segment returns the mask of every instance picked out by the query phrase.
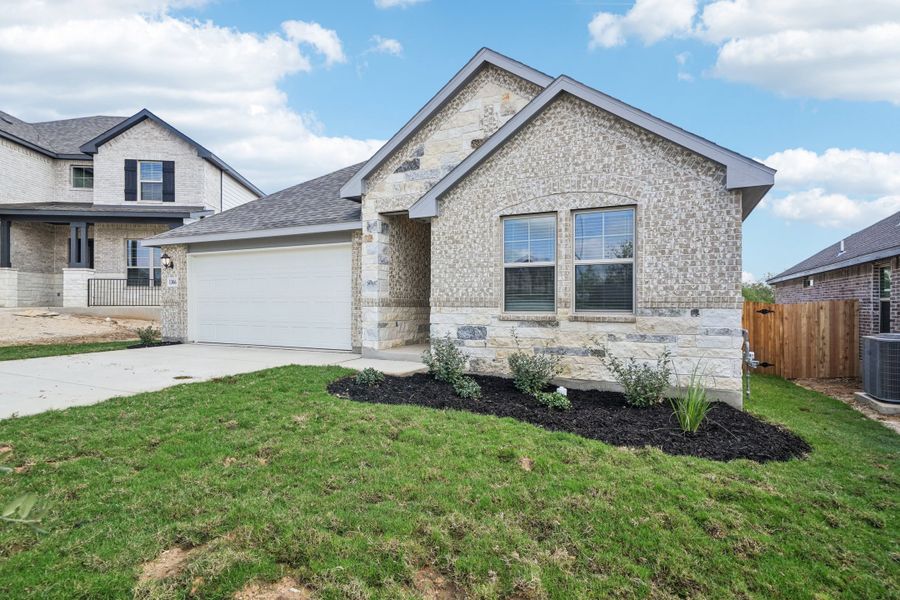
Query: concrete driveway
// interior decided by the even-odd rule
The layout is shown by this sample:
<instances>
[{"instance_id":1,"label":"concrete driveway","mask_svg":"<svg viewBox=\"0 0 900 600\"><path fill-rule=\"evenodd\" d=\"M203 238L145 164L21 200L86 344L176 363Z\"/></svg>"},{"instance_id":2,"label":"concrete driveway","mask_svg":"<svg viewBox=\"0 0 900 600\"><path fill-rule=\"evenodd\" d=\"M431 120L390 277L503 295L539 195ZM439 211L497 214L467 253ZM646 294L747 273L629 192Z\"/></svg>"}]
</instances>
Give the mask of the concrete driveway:
<instances>
[{"instance_id":1,"label":"concrete driveway","mask_svg":"<svg viewBox=\"0 0 900 600\"><path fill-rule=\"evenodd\" d=\"M337 365L360 370L366 367L376 368L388 374L403 375L424 370L424 364L412 362L365 359L354 353L198 344L178 345L0 362L0 418L33 414L49 410L96 403L113 397L158 390L169 386L286 365Z\"/></svg>"}]
</instances>

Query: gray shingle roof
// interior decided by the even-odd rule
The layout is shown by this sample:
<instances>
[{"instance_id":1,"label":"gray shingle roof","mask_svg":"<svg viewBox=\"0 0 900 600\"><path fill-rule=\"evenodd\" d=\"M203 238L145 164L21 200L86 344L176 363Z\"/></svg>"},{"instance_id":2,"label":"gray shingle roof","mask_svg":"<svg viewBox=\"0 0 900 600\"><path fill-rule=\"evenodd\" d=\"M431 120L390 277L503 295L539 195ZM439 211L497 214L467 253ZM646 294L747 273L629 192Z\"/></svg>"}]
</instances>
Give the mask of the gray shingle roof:
<instances>
[{"instance_id":1,"label":"gray shingle roof","mask_svg":"<svg viewBox=\"0 0 900 600\"><path fill-rule=\"evenodd\" d=\"M124 217L133 216L140 218L158 216L174 218L188 218L213 212L205 206L195 206L175 205L168 203L153 205L133 203L124 205L120 204L97 204L86 202L42 202L40 203L20 203L0 204L0 215L32 215L52 217L83 216L89 218L93 216L107 216Z\"/></svg>"},{"instance_id":2,"label":"gray shingle roof","mask_svg":"<svg viewBox=\"0 0 900 600\"><path fill-rule=\"evenodd\" d=\"M846 267L876 259L872 255L884 254L891 255L900 255L900 211L843 239L845 252L840 253L840 241L835 243L770 279L770 284L804 275Z\"/></svg>"},{"instance_id":3,"label":"gray shingle roof","mask_svg":"<svg viewBox=\"0 0 900 600\"><path fill-rule=\"evenodd\" d=\"M54 154L73 155L83 155L88 158L80 149L80 146L125 120L127 117L105 116L95 116L35 123L28 123L0 110L0 131L30 143Z\"/></svg>"},{"instance_id":4,"label":"gray shingle roof","mask_svg":"<svg viewBox=\"0 0 900 600\"><path fill-rule=\"evenodd\" d=\"M361 220L360 203L340 197L340 189L365 163L359 163L282 190L201 220L158 235L150 239L157 240L216 234L222 234L352 222Z\"/></svg>"}]
</instances>

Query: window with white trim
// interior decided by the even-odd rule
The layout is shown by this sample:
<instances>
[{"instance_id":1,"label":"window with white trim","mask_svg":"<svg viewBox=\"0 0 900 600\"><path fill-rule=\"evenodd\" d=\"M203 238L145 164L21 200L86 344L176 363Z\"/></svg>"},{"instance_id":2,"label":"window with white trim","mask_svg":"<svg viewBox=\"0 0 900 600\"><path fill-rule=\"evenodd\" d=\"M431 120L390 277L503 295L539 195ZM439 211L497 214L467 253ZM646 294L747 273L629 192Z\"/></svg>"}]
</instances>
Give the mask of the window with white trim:
<instances>
[{"instance_id":1,"label":"window with white trim","mask_svg":"<svg viewBox=\"0 0 900 600\"><path fill-rule=\"evenodd\" d=\"M92 189L94 176L93 171L93 167L79 166L72 166L71 171L71 184L73 189Z\"/></svg>"},{"instance_id":2,"label":"window with white trim","mask_svg":"<svg viewBox=\"0 0 900 600\"><path fill-rule=\"evenodd\" d=\"M140 161L138 167L138 178L139 200L150 201L162 201L163 197L163 163L160 161Z\"/></svg>"},{"instance_id":3,"label":"window with white trim","mask_svg":"<svg viewBox=\"0 0 900 600\"><path fill-rule=\"evenodd\" d=\"M126 240L126 285L131 286L150 286L159 287L161 283L161 266L160 262L161 248L146 247L141 245L139 240Z\"/></svg>"},{"instance_id":4,"label":"window with white trim","mask_svg":"<svg viewBox=\"0 0 900 600\"><path fill-rule=\"evenodd\" d=\"M574 277L575 311L615 311L632 312L634 307L634 209L628 208L594 210L574 213Z\"/></svg>"},{"instance_id":5,"label":"window with white trim","mask_svg":"<svg viewBox=\"0 0 900 600\"><path fill-rule=\"evenodd\" d=\"M503 220L504 305L504 312L555 312L556 226L556 215L538 215L524 217L508 217Z\"/></svg>"}]
</instances>

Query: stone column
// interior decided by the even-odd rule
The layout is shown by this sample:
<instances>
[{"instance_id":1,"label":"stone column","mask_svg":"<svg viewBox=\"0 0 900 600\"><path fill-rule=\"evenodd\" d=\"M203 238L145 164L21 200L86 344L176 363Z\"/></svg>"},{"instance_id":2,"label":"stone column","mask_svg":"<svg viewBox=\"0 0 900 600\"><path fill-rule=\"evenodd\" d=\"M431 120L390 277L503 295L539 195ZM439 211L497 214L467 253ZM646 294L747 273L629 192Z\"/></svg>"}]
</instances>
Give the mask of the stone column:
<instances>
[{"instance_id":1,"label":"stone column","mask_svg":"<svg viewBox=\"0 0 900 600\"><path fill-rule=\"evenodd\" d=\"M386 341L382 339L382 313L390 298L390 227L386 218L372 211L366 210L364 201L362 250L361 263L362 285L362 342L363 353L367 350L379 350L387 347Z\"/></svg>"},{"instance_id":2,"label":"stone column","mask_svg":"<svg viewBox=\"0 0 900 600\"><path fill-rule=\"evenodd\" d=\"M80 268L63 268L63 307L88 307L88 279L93 278L95 273L94 269Z\"/></svg>"},{"instance_id":3,"label":"stone column","mask_svg":"<svg viewBox=\"0 0 900 600\"><path fill-rule=\"evenodd\" d=\"M164 341L187 341L188 335L188 312L187 289L188 280L187 267L187 247L183 245L162 246L161 251L172 259L172 268L162 270L162 286L160 290L160 308L161 336Z\"/></svg>"},{"instance_id":4,"label":"stone column","mask_svg":"<svg viewBox=\"0 0 900 600\"><path fill-rule=\"evenodd\" d=\"M18 306L18 273L17 269L7 268L0 268L0 307L13 308Z\"/></svg>"}]
</instances>

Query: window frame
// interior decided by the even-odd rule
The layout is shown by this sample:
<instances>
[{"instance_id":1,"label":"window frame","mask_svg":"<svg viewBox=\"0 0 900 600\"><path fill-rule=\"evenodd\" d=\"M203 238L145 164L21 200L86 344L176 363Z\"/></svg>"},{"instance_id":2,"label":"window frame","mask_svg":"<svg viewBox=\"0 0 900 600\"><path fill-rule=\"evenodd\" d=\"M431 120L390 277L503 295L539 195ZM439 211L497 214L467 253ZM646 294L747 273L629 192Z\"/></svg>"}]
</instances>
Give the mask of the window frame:
<instances>
[{"instance_id":1,"label":"window frame","mask_svg":"<svg viewBox=\"0 0 900 600\"><path fill-rule=\"evenodd\" d=\"M519 315L556 315L558 307L558 280L559 274L558 265L559 223L558 212L542 212L538 213L512 214L502 216L500 220L501 240L500 244L502 277L501 284L501 313ZM505 253L505 222L511 220L525 220L552 217L554 223L553 260L529 263L507 263ZM529 268L531 267L553 267L553 309L546 311L526 311L506 310L506 274L508 268Z\"/></svg>"},{"instance_id":2,"label":"window frame","mask_svg":"<svg viewBox=\"0 0 900 600\"><path fill-rule=\"evenodd\" d=\"M154 266L154 253L159 252L161 258L161 248L145 247L140 244L140 240L128 238L124 240L125 244L125 273L126 287L145 287L141 285L129 285L130 279L127 272L132 269L141 269L146 268L149 274L147 287L161 287L162 281L162 265ZM149 265L145 267L130 264L131 255L130 250L131 243L136 243L139 250L143 248L149 251L150 256ZM160 284L155 286L154 270L158 270L160 274Z\"/></svg>"},{"instance_id":3,"label":"window frame","mask_svg":"<svg viewBox=\"0 0 900 600\"><path fill-rule=\"evenodd\" d=\"M137 193L136 195L137 201L146 202L163 202L163 189L165 176L164 173L164 161L160 160L137 160ZM142 178L142 171L141 166L144 164L159 164L160 175L158 180L146 180ZM142 183L156 183L160 184L160 197L158 200L154 199L144 199Z\"/></svg>"},{"instance_id":4,"label":"window frame","mask_svg":"<svg viewBox=\"0 0 900 600\"><path fill-rule=\"evenodd\" d=\"M637 299L637 288L636 257L638 252L637 243L637 207L632 205L605 207L573 210L571 216L572 258L571 279L571 305L573 314L584 315L634 315L636 311ZM578 215L603 212L622 211L626 210L632 212L632 257L628 259L576 259L576 220ZM577 308L577 279L576 272L578 266L599 264L632 264L632 306L631 310L623 309L602 309L594 310Z\"/></svg>"},{"instance_id":5,"label":"window frame","mask_svg":"<svg viewBox=\"0 0 900 600\"><path fill-rule=\"evenodd\" d=\"M93 165L70 165L70 175L69 179L70 185L70 189L78 191L86 191L94 189L94 169ZM90 169L91 173L90 179L91 183L90 187L80 187L75 185L75 169Z\"/></svg>"},{"instance_id":6,"label":"window frame","mask_svg":"<svg viewBox=\"0 0 900 600\"><path fill-rule=\"evenodd\" d=\"M877 266L877 281L879 314L879 333L891 333L891 328L892 289L893 287L893 272L890 265L885 266ZM887 274L888 287L883 290L882 283L882 278L885 271Z\"/></svg>"}]
</instances>

